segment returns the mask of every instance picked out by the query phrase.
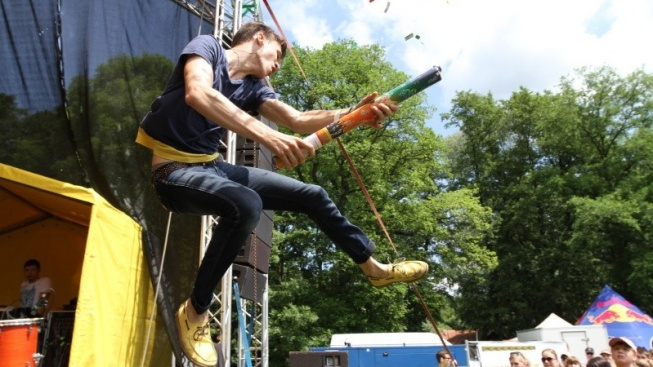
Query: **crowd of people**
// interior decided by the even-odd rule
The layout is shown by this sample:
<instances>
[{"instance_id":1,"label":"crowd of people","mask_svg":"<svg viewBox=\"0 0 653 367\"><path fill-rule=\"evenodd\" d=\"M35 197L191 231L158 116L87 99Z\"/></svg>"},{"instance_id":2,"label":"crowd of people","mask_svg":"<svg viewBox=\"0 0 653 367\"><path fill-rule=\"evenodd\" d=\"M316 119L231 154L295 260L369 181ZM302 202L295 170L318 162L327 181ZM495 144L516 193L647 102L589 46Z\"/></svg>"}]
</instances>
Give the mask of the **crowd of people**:
<instances>
[{"instance_id":1,"label":"crowd of people","mask_svg":"<svg viewBox=\"0 0 653 367\"><path fill-rule=\"evenodd\" d=\"M561 354L559 357L557 352L551 348L544 349L541 353L541 367L653 367L653 353L645 348L636 346L630 339L623 337L611 338L609 344L609 348L602 350L599 355L595 356L594 349L589 347L585 349L585 358L578 357L571 355ZM509 352L509 357L510 367L535 367L540 363L533 363L521 352L517 351ZM457 367L457 363L446 350L441 350L436 353L436 358L438 367Z\"/></svg>"},{"instance_id":2,"label":"crowd of people","mask_svg":"<svg viewBox=\"0 0 653 367\"><path fill-rule=\"evenodd\" d=\"M593 348L586 348L584 363L579 357L563 354L559 357L557 353L554 349L544 349L541 354L542 367L653 367L653 356L650 351L645 348L636 346L630 339L623 337L609 339L609 349L605 349L596 357ZM511 352L509 356L510 367L535 367L528 359L525 355L520 352Z\"/></svg>"}]
</instances>

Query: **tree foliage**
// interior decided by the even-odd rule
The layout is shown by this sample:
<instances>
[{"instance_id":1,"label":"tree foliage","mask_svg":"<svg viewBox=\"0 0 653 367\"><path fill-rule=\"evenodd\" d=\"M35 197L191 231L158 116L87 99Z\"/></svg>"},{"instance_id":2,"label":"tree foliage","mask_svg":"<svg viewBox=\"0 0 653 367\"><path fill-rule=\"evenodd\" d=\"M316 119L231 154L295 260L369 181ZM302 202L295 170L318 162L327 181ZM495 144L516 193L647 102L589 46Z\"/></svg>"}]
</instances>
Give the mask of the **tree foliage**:
<instances>
[{"instance_id":1,"label":"tree foliage","mask_svg":"<svg viewBox=\"0 0 653 367\"><path fill-rule=\"evenodd\" d=\"M451 113L443 115L449 124L460 128L460 134L447 140L453 152L450 156L453 171L452 188L477 188L483 204L491 207L494 215L493 237L487 237L486 246L497 253L500 262L486 282L479 283L476 289L463 287L457 315L469 326L483 330L490 337L506 338L514 336L515 330L531 328L553 311L570 321L579 318L604 285L609 283L634 303L644 306L651 303L650 287L653 268L648 261L651 257L651 185L653 101L653 77L639 70L623 78L608 66L600 69L580 69L573 78L562 78L558 92L534 93L522 87L506 100L496 101L491 94L483 95L469 91L457 93Z\"/></svg>"},{"instance_id":2,"label":"tree foliage","mask_svg":"<svg viewBox=\"0 0 653 367\"><path fill-rule=\"evenodd\" d=\"M340 137L370 194L397 251L393 249L359 187L337 143L333 142L319 149L314 157L296 169L283 172L303 181L322 185L349 220L362 228L377 244L376 258L381 259L403 257L429 261L431 268L427 280L420 282L421 292L438 320L445 316L439 310L451 310L451 295L457 284L483 278L495 264L494 254L478 245L489 232L490 211L480 205L475 189L444 190L442 184L450 175L446 161L448 149L443 140L424 124L433 111L426 106L423 93L403 102L398 113L385 121L382 129L359 128ZM381 289L372 288L354 263L322 234L308 218L288 213L276 213L274 246L270 272L271 346L286 346L280 336L291 334L304 335L304 343L294 344L295 350L307 349L311 340L327 343L332 333L414 331L422 330L426 318L415 297L405 284ZM384 51L376 46L360 46L348 40L327 44L320 50L294 48L308 79L302 76L297 66L289 61L270 80L282 100L301 110L342 108L354 105L371 91L384 92L408 80L408 76L394 69L385 59ZM302 313L318 316L302 320L313 325L302 329L301 318L290 325L279 325L273 315L284 315L289 309L302 306ZM458 326L459 321L450 311L443 322ZM275 354L287 356L288 349Z\"/></svg>"}]
</instances>

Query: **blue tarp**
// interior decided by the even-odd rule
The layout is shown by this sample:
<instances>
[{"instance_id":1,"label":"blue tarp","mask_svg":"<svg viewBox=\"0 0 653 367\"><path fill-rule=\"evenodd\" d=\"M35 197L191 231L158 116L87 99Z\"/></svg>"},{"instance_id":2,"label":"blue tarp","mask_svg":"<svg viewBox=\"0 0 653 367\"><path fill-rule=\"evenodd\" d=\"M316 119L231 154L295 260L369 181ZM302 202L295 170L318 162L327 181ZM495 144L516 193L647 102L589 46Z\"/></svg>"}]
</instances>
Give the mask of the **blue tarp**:
<instances>
[{"instance_id":1,"label":"blue tarp","mask_svg":"<svg viewBox=\"0 0 653 367\"><path fill-rule=\"evenodd\" d=\"M605 324L609 337L626 337L632 340L636 345L651 349L653 344L653 321L651 317L613 290L610 286L606 285L591 305L576 323L578 325L594 325Z\"/></svg>"}]
</instances>

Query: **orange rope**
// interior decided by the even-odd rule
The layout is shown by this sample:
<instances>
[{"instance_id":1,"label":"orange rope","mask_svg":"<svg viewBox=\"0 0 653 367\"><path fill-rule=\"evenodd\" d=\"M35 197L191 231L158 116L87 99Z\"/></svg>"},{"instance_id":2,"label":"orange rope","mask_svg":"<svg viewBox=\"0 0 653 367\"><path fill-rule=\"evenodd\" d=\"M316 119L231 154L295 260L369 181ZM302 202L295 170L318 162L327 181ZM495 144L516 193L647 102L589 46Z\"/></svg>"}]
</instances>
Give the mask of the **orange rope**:
<instances>
[{"instance_id":1,"label":"orange rope","mask_svg":"<svg viewBox=\"0 0 653 367\"><path fill-rule=\"evenodd\" d=\"M345 147L338 137L337 141L349 165L350 169L354 175L366 199L377 219L383 231L396 254L398 257L398 252L385 226L380 214L379 214L373 201L362 180ZM417 284L411 282L410 288L416 295L423 310L434 329L447 353L453 358L453 355L446 344L444 339L439 329L435 320L421 294L418 289ZM452 359L455 367L457 367L457 361Z\"/></svg>"},{"instance_id":2,"label":"orange rope","mask_svg":"<svg viewBox=\"0 0 653 367\"><path fill-rule=\"evenodd\" d=\"M307 76L304 71L293 49L291 44L282 29L267 0L263 0L265 5L273 20L278 29L282 36L286 41L288 49L291 53L291 54L301 73L305 80L308 80Z\"/></svg>"},{"instance_id":3,"label":"orange rope","mask_svg":"<svg viewBox=\"0 0 653 367\"><path fill-rule=\"evenodd\" d=\"M385 235L394 251L398 257L398 251L391 238L388 232L380 214L377 209L360 175L346 149L344 145L338 137L337 141L346 160L364 195Z\"/></svg>"}]
</instances>

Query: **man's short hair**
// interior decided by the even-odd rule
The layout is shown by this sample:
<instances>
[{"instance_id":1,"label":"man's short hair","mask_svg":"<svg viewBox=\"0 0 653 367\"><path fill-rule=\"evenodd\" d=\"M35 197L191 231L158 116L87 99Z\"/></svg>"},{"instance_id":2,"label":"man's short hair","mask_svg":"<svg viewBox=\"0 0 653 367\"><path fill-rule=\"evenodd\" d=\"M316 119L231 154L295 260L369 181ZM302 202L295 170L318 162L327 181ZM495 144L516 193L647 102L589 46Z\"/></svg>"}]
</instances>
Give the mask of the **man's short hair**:
<instances>
[{"instance_id":1,"label":"man's short hair","mask_svg":"<svg viewBox=\"0 0 653 367\"><path fill-rule=\"evenodd\" d=\"M242 25L237 31L234 35L232 42L232 47L242 44L250 40L256 33L261 32L265 35L266 39L270 39L279 43L281 47L282 55L282 59L286 54L287 44L284 38L280 36L270 27L263 23L259 22L249 22Z\"/></svg>"},{"instance_id":2,"label":"man's short hair","mask_svg":"<svg viewBox=\"0 0 653 367\"><path fill-rule=\"evenodd\" d=\"M450 357L450 355L446 350L442 349L443 350L439 350L436 354L436 358L438 363L439 363L443 360L442 359L448 356Z\"/></svg>"},{"instance_id":3,"label":"man's short hair","mask_svg":"<svg viewBox=\"0 0 653 367\"><path fill-rule=\"evenodd\" d=\"M28 267L29 266L35 266L39 271L40 269L40 263L38 260L34 259L28 259L24 264L24 269Z\"/></svg>"}]
</instances>

